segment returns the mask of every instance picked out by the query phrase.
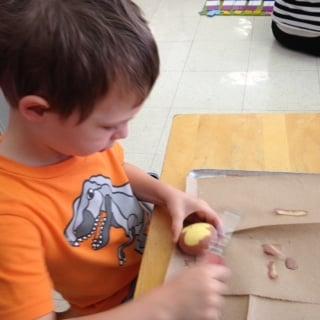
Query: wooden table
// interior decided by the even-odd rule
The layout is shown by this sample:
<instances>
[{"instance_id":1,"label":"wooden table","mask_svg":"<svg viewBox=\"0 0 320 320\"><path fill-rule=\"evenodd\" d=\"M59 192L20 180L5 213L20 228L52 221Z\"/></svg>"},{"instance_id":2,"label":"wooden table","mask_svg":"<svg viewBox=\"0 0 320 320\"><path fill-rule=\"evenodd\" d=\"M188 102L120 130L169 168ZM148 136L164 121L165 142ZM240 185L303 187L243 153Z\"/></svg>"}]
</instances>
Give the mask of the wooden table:
<instances>
[{"instance_id":1,"label":"wooden table","mask_svg":"<svg viewBox=\"0 0 320 320\"><path fill-rule=\"evenodd\" d=\"M173 124L164 163L161 180L184 191L185 185L185 178L190 170L202 168L274 171L320 173L320 114L308 114L254 114L224 115L181 115L174 118ZM171 238L170 219L163 209L157 209L151 223L149 236L143 259L135 296L137 297L160 285L163 281L170 256L173 247Z\"/></svg>"}]
</instances>

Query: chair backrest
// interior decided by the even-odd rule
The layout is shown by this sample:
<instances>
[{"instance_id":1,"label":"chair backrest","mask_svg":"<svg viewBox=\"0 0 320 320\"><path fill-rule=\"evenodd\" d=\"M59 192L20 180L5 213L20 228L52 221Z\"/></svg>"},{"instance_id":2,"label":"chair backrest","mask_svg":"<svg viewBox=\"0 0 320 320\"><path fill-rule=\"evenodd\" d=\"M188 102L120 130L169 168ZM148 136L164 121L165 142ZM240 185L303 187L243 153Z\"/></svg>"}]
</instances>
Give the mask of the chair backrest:
<instances>
[{"instance_id":1,"label":"chair backrest","mask_svg":"<svg viewBox=\"0 0 320 320\"><path fill-rule=\"evenodd\" d=\"M0 133L4 132L7 125L8 121L9 108L7 103L3 95L1 89L0 92Z\"/></svg>"}]
</instances>

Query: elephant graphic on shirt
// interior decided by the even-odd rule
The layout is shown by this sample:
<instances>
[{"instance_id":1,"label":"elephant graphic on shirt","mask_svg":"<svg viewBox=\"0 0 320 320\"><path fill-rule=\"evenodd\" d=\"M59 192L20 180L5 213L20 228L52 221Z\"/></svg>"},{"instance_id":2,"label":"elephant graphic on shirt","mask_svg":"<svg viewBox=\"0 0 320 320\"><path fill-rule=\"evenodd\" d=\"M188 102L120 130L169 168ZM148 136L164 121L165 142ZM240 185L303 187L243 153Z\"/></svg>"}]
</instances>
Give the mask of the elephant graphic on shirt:
<instances>
[{"instance_id":1,"label":"elephant graphic on shirt","mask_svg":"<svg viewBox=\"0 0 320 320\"><path fill-rule=\"evenodd\" d=\"M110 232L111 228L122 228L125 232L128 239L118 247L118 253L119 264L123 266L126 262L125 249L135 241L135 250L142 254L145 245L146 235L146 230L148 226L152 209L152 204L141 202L135 197L129 183L121 186L113 186L110 179L100 175L91 177L84 182L81 195L75 201L73 205L73 217L65 230L65 235L69 242L72 246L79 247L83 241L91 240L91 246L94 250L98 250L108 245L110 238Z\"/></svg>"}]
</instances>

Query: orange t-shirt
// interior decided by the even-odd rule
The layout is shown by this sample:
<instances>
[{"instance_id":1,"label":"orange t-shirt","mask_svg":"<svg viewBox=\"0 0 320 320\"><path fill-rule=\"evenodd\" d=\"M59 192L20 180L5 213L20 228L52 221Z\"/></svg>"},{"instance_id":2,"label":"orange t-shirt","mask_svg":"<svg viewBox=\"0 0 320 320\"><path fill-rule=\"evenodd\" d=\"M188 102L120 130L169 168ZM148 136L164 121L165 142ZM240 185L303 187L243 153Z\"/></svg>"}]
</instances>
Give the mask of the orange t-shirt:
<instances>
[{"instance_id":1,"label":"orange t-shirt","mask_svg":"<svg viewBox=\"0 0 320 320\"><path fill-rule=\"evenodd\" d=\"M123 151L117 143L112 149L85 157L74 157L58 164L39 168L31 168L0 157L0 312L0 319L12 320L33 319L53 311L52 292L53 288L60 292L78 314L94 313L108 309L121 303L127 296L132 282L137 275L145 238L145 229L148 218L133 194L123 167Z\"/></svg>"}]
</instances>

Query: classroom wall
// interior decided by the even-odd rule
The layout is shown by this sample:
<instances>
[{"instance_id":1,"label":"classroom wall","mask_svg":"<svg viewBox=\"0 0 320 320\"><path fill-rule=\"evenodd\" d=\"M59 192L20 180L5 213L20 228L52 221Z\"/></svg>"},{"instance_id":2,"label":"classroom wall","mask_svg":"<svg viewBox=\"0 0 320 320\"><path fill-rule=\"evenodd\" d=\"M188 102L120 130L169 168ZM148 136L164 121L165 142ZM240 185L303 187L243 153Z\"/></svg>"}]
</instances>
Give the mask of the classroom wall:
<instances>
[{"instance_id":1,"label":"classroom wall","mask_svg":"<svg viewBox=\"0 0 320 320\"><path fill-rule=\"evenodd\" d=\"M0 132L3 132L7 125L8 119L8 106L7 102L6 102L1 90L0 91Z\"/></svg>"}]
</instances>

